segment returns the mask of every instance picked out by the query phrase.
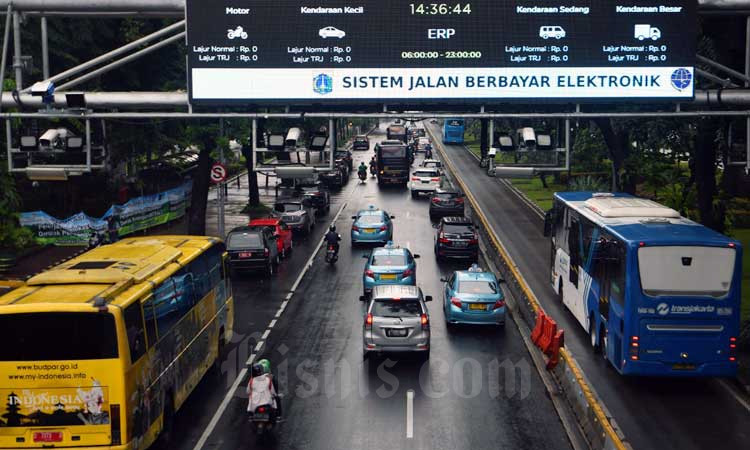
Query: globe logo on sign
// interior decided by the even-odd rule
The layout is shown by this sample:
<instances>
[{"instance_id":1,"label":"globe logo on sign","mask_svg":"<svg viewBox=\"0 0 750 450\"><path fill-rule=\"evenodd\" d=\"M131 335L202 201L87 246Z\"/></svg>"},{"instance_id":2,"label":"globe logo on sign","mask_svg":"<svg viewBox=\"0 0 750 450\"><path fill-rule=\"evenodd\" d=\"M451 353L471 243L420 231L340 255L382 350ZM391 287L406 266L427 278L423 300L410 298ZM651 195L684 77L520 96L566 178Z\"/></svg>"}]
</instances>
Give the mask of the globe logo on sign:
<instances>
[{"instance_id":1,"label":"globe logo on sign","mask_svg":"<svg viewBox=\"0 0 750 450\"><path fill-rule=\"evenodd\" d=\"M319 74L314 78L313 87L314 92L323 95L327 94L332 92L333 88L333 81L332 77L326 74Z\"/></svg>"},{"instance_id":2,"label":"globe logo on sign","mask_svg":"<svg viewBox=\"0 0 750 450\"><path fill-rule=\"evenodd\" d=\"M679 68L674 71L671 76L671 83L673 87L679 91L683 91L689 87L692 81L693 77L691 73L688 69L683 68Z\"/></svg>"}]
</instances>

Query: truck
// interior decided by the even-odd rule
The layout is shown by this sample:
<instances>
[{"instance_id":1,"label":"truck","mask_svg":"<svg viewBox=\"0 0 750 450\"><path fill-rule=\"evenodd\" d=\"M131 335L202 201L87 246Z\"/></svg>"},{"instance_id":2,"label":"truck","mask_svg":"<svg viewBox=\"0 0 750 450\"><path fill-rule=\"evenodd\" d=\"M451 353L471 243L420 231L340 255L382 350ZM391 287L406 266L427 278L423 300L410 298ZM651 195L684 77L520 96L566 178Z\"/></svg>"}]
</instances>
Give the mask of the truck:
<instances>
[{"instance_id":1,"label":"truck","mask_svg":"<svg viewBox=\"0 0 750 450\"><path fill-rule=\"evenodd\" d=\"M377 164L377 177L379 185L392 184L398 184L404 186L408 183L409 178L410 164L409 152L406 145L400 140L393 140L389 139L376 144L375 149Z\"/></svg>"},{"instance_id":2,"label":"truck","mask_svg":"<svg viewBox=\"0 0 750 450\"><path fill-rule=\"evenodd\" d=\"M407 130L405 126L397 124L393 124L388 127L386 133L388 140L398 140L404 143L408 142L407 141Z\"/></svg>"}]
</instances>

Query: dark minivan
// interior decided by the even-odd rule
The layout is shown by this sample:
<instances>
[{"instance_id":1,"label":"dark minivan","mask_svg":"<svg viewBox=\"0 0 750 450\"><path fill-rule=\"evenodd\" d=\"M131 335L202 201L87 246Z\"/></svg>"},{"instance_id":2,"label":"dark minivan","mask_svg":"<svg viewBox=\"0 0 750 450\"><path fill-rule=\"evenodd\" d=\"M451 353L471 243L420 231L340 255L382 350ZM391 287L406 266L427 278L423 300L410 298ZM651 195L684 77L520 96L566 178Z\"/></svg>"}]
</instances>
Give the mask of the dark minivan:
<instances>
[{"instance_id":1,"label":"dark minivan","mask_svg":"<svg viewBox=\"0 0 750 450\"><path fill-rule=\"evenodd\" d=\"M432 196L430 201L429 212L430 219L433 221L442 217L451 216L464 216L465 207L464 196L459 192L452 190L448 190L438 189Z\"/></svg>"},{"instance_id":2,"label":"dark minivan","mask_svg":"<svg viewBox=\"0 0 750 450\"><path fill-rule=\"evenodd\" d=\"M449 258L464 258L476 261L478 258L479 247L477 231L473 223L470 219L463 217L443 217L437 226L437 231L435 239L435 253L438 260Z\"/></svg>"},{"instance_id":3,"label":"dark minivan","mask_svg":"<svg viewBox=\"0 0 750 450\"><path fill-rule=\"evenodd\" d=\"M269 276L274 274L279 264L279 255L276 241L277 237L270 227L259 228L243 226L232 229L227 236L226 245L230 260L229 264L231 271L248 270L261 270Z\"/></svg>"}]
</instances>

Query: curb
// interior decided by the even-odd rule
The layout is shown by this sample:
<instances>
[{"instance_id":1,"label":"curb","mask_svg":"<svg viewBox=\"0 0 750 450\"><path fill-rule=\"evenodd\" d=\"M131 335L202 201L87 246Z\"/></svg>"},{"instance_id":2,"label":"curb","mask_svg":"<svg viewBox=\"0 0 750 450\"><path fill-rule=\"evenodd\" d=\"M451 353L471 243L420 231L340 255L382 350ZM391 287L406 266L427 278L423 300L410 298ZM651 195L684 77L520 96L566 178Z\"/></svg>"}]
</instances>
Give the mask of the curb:
<instances>
[{"instance_id":1,"label":"curb","mask_svg":"<svg viewBox=\"0 0 750 450\"><path fill-rule=\"evenodd\" d=\"M630 448L623 435L597 395L588 382L575 360L565 348L561 348L561 361L553 372L562 393L575 415L579 426L584 434L591 449L611 449L624 450ZM483 233L499 257L497 265L505 275L508 288L515 291L514 296L518 301L520 314L526 324L533 324L536 312L543 309L503 244L492 230L487 219L470 190L456 174L457 172L447 157L442 141L437 140L429 126L426 128L446 166L467 197L472 210L482 223Z\"/></svg>"}]
</instances>

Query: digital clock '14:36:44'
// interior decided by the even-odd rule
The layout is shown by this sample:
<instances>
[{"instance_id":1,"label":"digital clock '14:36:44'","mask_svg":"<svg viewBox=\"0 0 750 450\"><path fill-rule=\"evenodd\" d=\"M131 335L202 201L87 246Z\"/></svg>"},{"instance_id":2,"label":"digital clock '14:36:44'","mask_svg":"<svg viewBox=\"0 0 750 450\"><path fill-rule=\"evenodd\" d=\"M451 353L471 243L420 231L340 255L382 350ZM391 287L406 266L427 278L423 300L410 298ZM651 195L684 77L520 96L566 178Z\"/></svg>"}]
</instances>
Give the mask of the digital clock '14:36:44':
<instances>
[{"instance_id":1,"label":"digital clock '14:36:44'","mask_svg":"<svg viewBox=\"0 0 750 450\"><path fill-rule=\"evenodd\" d=\"M441 3L410 3L410 11L412 15L464 15L471 14L472 10L470 3L457 3L453 4Z\"/></svg>"}]
</instances>

